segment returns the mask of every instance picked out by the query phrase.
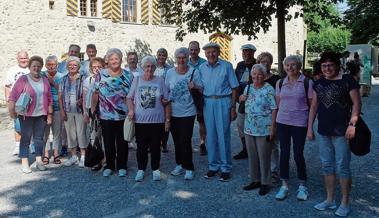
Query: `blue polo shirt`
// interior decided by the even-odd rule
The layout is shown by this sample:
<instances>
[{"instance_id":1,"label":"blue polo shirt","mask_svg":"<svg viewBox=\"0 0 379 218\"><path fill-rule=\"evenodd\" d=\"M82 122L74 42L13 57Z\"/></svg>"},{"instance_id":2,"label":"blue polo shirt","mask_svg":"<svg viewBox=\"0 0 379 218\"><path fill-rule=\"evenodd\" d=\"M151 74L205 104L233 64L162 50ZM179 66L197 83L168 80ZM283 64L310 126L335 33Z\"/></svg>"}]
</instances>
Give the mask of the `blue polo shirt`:
<instances>
[{"instance_id":1,"label":"blue polo shirt","mask_svg":"<svg viewBox=\"0 0 379 218\"><path fill-rule=\"evenodd\" d=\"M239 87L239 83L235 74L231 63L221 59L219 59L214 65L210 65L207 61L199 67L200 75L202 83L204 86L203 94L206 96L218 96L229 95L232 93L232 89Z\"/></svg>"},{"instance_id":2,"label":"blue polo shirt","mask_svg":"<svg viewBox=\"0 0 379 218\"><path fill-rule=\"evenodd\" d=\"M206 62L207 62L207 60L203 58L199 57L198 61L196 63L192 63L191 58L189 58L188 65L193 68L197 70L199 70L200 65Z\"/></svg>"}]
</instances>

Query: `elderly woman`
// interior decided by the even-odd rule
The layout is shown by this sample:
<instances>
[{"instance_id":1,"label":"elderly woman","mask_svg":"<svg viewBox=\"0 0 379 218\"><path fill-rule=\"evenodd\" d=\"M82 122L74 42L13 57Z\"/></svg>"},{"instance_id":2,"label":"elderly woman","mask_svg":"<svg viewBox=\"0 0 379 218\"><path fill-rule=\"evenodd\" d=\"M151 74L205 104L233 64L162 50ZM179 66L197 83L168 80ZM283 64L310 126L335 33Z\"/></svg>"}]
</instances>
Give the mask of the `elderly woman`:
<instances>
[{"instance_id":1,"label":"elderly woman","mask_svg":"<svg viewBox=\"0 0 379 218\"><path fill-rule=\"evenodd\" d=\"M291 55L286 57L283 62L287 76L283 79L279 80L276 85L276 96L278 108L278 114L276 119L277 125L277 132L280 143L280 178L282 181L282 185L275 197L278 200L283 200L287 197L288 193L289 167L289 163L291 147L291 140L293 143L293 154L297 169L297 175L299 182L299 186L297 192L297 200L308 200L308 193L305 184L307 178L305 161L303 153L307 130L309 107L313 94L312 86L313 82L302 74L300 70L301 70L302 63L299 57L295 55Z\"/></svg>"},{"instance_id":2,"label":"elderly woman","mask_svg":"<svg viewBox=\"0 0 379 218\"><path fill-rule=\"evenodd\" d=\"M123 131L123 125L128 112L126 101L126 97L130 91L133 75L127 71L121 68L122 60L123 56L121 51L115 47L107 51L106 58L108 61L108 68L102 70L97 74L95 82L91 105L91 112L95 113L98 102L99 104L99 115L106 157L106 165L103 172L103 177L109 177L117 167L119 177L125 177L127 173L128 147L128 143L124 140Z\"/></svg>"},{"instance_id":3,"label":"elderly woman","mask_svg":"<svg viewBox=\"0 0 379 218\"><path fill-rule=\"evenodd\" d=\"M84 119L87 124L89 121L91 105L92 96L94 89L95 81L96 77L101 70L104 69L105 63L104 59L103 59L99 57L95 57L90 60L89 65L89 76L84 80L83 85L83 95L84 115Z\"/></svg>"},{"instance_id":4,"label":"elderly woman","mask_svg":"<svg viewBox=\"0 0 379 218\"><path fill-rule=\"evenodd\" d=\"M62 79L59 88L59 95L58 93L61 118L64 122L65 127L67 136L68 145L71 155L71 157L62 164L66 166L71 166L75 164L79 163L79 167L84 167L85 149L87 148L86 129L86 125L83 119L83 106L82 101L83 95L82 91L83 87L84 76L79 74L80 65L80 61L78 57L70 56L67 60L67 67L68 73ZM78 144L79 146L81 155L80 162L76 153Z\"/></svg>"},{"instance_id":5,"label":"elderly woman","mask_svg":"<svg viewBox=\"0 0 379 218\"><path fill-rule=\"evenodd\" d=\"M276 83L282 78L278 75L274 74L271 72L271 68L273 61L273 57L271 53L267 52L263 52L257 56L257 63L262 64L266 66L267 72L265 79L265 82L271 85L275 90L276 87ZM272 149L271 158L271 173L272 177L274 180L274 182L279 182L279 147L278 149L279 143L276 136L274 139L270 141Z\"/></svg>"},{"instance_id":6,"label":"elderly woman","mask_svg":"<svg viewBox=\"0 0 379 218\"><path fill-rule=\"evenodd\" d=\"M28 66L30 70L29 74L21 76L16 82L9 96L9 111L10 117L14 119L18 116L20 121L21 129L21 136L19 157L21 158L21 169L23 173L31 173L28 160L30 139L33 137L35 145L36 159L36 168L42 171L47 169L43 164L41 156L42 156L44 144L43 137L46 124L51 124L53 111L52 104L52 97L49 82L47 78L41 76L40 72L43 65L43 59L37 55L30 58ZM26 93L30 96L31 100L28 105L26 111L20 112L17 115L15 106L17 101L23 93Z\"/></svg>"},{"instance_id":7,"label":"elderly woman","mask_svg":"<svg viewBox=\"0 0 379 218\"><path fill-rule=\"evenodd\" d=\"M350 213L349 202L349 196L351 188L350 156L351 156L349 145L347 140L355 137L355 126L360 114L361 102L359 91L359 85L351 74L344 74L340 67L340 58L338 54L331 52L326 52L321 55L320 60L323 77L316 81L313 87L315 92L313 96L308 123L309 128L307 134L308 138L314 139L313 127L314 119L318 113L318 142L322 167L327 195L326 200L314 206L317 210L336 209L336 204L335 200L336 172L338 175L341 188L342 196L341 204L335 213L338 216L345 217Z\"/></svg>"},{"instance_id":8,"label":"elderly woman","mask_svg":"<svg viewBox=\"0 0 379 218\"><path fill-rule=\"evenodd\" d=\"M43 72L42 75L48 79L50 85L52 97L53 107L52 123L46 127L45 132L44 139L45 145L46 143L44 156L42 160L44 164L49 164L50 157L49 152L51 149L51 144L49 139L50 131L52 131L53 139L52 145L53 151L53 164L61 164L61 161L59 157L59 148L61 141L61 135L62 125L59 105L58 96L59 84L63 76L62 74L57 72L58 60L56 56L52 55L47 57L45 65L47 72Z\"/></svg>"},{"instance_id":9,"label":"elderly woman","mask_svg":"<svg viewBox=\"0 0 379 218\"><path fill-rule=\"evenodd\" d=\"M157 64L155 59L151 56L147 56L142 59L141 64L144 71L143 75L135 78L133 82L132 86L128 95L128 118L135 121L135 134L137 145L137 156L138 170L135 179L138 183L144 180L144 171L146 170L148 159L148 149L150 150L151 156L151 166L153 173L153 180L156 181L160 180L160 173L159 169L160 165L160 142L165 131L168 131L170 122L170 104L167 103L168 97L168 91L162 77L154 76L154 72Z\"/></svg>"},{"instance_id":10,"label":"elderly woman","mask_svg":"<svg viewBox=\"0 0 379 218\"><path fill-rule=\"evenodd\" d=\"M157 52L157 66L154 72L154 75L157 76L165 78L166 75L168 70L172 68L172 66L168 65L166 62L168 57L168 53L166 49L164 48L160 48ZM167 143L169 136L169 132L165 132L162 138L161 144L162 150L162 152L167 153L168 151L167 147Z\"/></svg>"},{"instance_id":11,"label":"elderly woman","mask_svg":"<svg viewBox=\"0 0 379 218\"><path fill-rule=\"evenodd\" d=\"M275 92L272 86L264 81L267 75L267 70L265 65L261 64L255 64L252 68L251 75L253 83L249 85L245 89L244 94L240 96L240 101L246 101L245 106L246 113L244 129L248 154L251 183L243 188L246 190L251 190L260 187L259 195L266 195L269 191L269 186L271 183L270 162L271 158L271 150L272 150L270 141L274 140L275 126L275 121L277 110L275 99Z\"/></svg>"},{"instance_id":12,"label":"elderly woman","mask_svg":"<svg viewBox=\"0 0 379 218\"><path fill-rule=\"evenodd\" d=\"M189 180L193 179L193 175L194 167L192 159L192 147L191 143L196 112L196 108L194 104L194 101L190 93L190 88L195 88L202 89L199 72L188 65L189 51L186 47L182 47L175 50L176 67L169 70L167 73L165 80L166 85L169 89L169 99L171 103L172 110L171 117L171 125L170 129L174 141L175 149L176 167L171 173L172 175L177 176L185 172L184 179Z\"/></svg>"}]
</instances>

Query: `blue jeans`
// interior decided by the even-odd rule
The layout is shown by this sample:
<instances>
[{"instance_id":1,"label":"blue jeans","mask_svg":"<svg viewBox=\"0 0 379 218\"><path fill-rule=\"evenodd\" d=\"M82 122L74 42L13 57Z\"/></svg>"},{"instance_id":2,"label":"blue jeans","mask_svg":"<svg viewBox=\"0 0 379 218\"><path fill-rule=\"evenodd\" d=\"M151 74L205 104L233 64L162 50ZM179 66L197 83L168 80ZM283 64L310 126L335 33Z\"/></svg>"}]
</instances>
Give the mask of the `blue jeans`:
<instances>
[{"instance_id":1,"label":"blue jeans","mask_svg":"<svg viewBox=\"0 0 379 218\"><path fill-rule=\"evenodd\" d=\"M231 97L217 99L205 98L204 113L204 117L207 134L206 138L206 142L208 153L208 160L209 170L218 171L220 168L222 172L230 172L232 168L231 155L231 146L230 142L231 140L230 123Z\"/></svg>"},{"instance_id":2,"label":"blue jeans","mask_svg":"<svg viewBox=\"0 0 379 218\"><path fill-rule=\"evenodd\" d=\"M43 137L44 137L44 133L47 122L46 121L46 116L31 117L25 116L18 116L19 122L20 120L21 132L20 148L19 157L22 158L27 158L29 154L29 145L31 141L32 135L33 137L33 141L35 145L35 148L36 156L42 156L44 144Z\"/></svg>"},{"instance_id":3,"label":"blue jeans","mask_svg":"<svg viewBox=\"0 0 379 218\"><path fill-rule=\"evenodd\" d=\"M303 182L307 180L306 170L306 166L304 157L303 153L306 137L307 127L301 127L293 126L277 123L277 128L278 136L280 143L280 178L283 180L289 180L289 163L291 147L291 137L293 142L293 154L297 169L297 175L299 180Z\"/></svg>"},{"instance_id":4,"label":"blue jeans","mask_svg":"<svg viewBox=\"0 0 379 218\"><path fill-rule=\"evenodd\" d=\"M337 171L337 173L340 178L344 178L348 179L351 178L350 164L351 154L349 146L347 140L344 136L330 136L320 135L317 137L319 146L320 156L322 167L322 171L324 175L335 175Z\"/></svg>"}]
</instances>

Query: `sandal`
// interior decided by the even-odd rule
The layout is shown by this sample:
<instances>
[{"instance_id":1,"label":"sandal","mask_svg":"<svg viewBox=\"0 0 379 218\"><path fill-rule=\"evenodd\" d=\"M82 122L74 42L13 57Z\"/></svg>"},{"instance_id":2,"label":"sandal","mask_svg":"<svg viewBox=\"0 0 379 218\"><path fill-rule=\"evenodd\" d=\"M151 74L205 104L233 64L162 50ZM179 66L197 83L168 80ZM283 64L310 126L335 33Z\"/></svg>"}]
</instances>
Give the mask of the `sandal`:
<instances>
[{"instance_id":1,"label":"sandal","mask_svg":"<svg viewBox=\"0 0 379 218\"><path fill-rule=\"evenodd\" d=\"M59 164L57 165L61 164L60 156L54 156L54 164Z\"/></svg>"},{"instance_id":2,"label":"sandal","mask_svg":"<svg viewBox=\"0 0 379 218\"><path fill-rule=\"evenodd\" d=\"M44 165L48 165L49 163L49 158L46 156L45 155L42 159L43 166Z\"/></svg>"}]
</instances>

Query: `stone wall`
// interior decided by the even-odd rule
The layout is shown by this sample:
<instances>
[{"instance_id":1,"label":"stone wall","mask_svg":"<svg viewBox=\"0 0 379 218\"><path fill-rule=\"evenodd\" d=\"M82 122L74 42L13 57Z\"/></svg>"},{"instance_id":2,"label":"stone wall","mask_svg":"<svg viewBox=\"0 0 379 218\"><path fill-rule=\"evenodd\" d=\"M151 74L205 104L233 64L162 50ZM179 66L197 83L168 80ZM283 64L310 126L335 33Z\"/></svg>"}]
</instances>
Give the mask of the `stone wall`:
<instances>
[{"instance_id":1,"label":"stone wall","mask_svg":"<svg viewBox=\"0 0 379 218\"><path fill-rule=\"evenodd\" d=\"M198 33L189 35L181 42L175 40L175 32L176 28L172 26L160 26L124 23L113 23L111 20L99 18L71 17L66 15L66 1L63 0L55 1L54 8L50 9L48 0L4 0L0 2L0 28L2 32L0 35L0 40L2 44L0 47L0 80L3 80L6 70L11 66L16 64L15 56L18 51L22 49L26 49L30 55L39 55L45 57L50 54L54 54L60 57L68 50L68 45L72 43L79 44L84 49L87 43L93 43L97 45L99 57L104 55L107 49L113 47L117 47L126 52L130 50L135 50L143 54L151 53L155 54L156 50L161 47L165 47L168 51L171 59L176 47L187 46L189 41L193 40L197 40L202 44L208 42L209 34ZM305 37L303 20L299 18L288 22L286 28L287 50L287 54L294 54L296 50L302 51L303 45L303 41ZM264 51L270 51L276 60L277 54L277 42L276 19L273 17L272 29L266 34L258 33L258 40L251 40L250 43L255 44L258 49L257 53ZM231 62L235 65L241 58L240 46L248 42L247 37L243 36L233 35L232 48L232 58ZM3 99L3 89L0 89L0 99ZM299 10L295 8L291 11ZM94 28L89 28L92 24Z\"/></svg>"}]
</instances>

